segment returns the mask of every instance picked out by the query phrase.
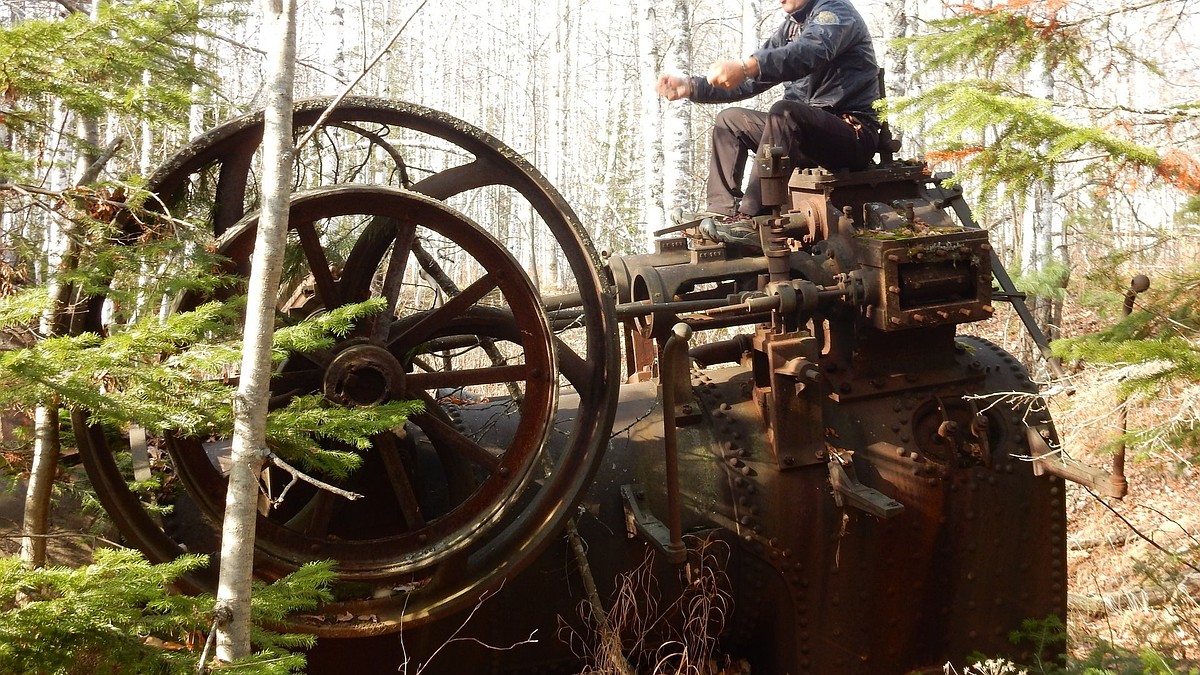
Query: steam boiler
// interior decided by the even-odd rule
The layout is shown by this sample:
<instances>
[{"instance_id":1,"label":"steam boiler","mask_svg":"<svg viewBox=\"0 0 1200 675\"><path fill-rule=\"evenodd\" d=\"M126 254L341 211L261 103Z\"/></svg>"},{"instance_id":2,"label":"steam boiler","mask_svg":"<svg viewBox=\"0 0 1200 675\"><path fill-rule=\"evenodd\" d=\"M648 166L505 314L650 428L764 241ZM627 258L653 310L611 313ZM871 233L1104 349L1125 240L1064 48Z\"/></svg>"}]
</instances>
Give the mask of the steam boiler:
<instances>
[{"instance_id":1,"label":"steam boiler","mask_svg":"<svg viewBox=\"0 0 1200 675\"><path fill-rule=\"evenodd\" d=\"M256 574L271 581L310 561L336 560L335 599L287 626L318 635L308 672L541 673L568 672L937 673L975 653L1027 661L1062 647L1011 638L1026 622L1066 614L1063 470L1033 470L1058 445L1054 427L1024 366L997 345L962 332L992 316L994 300L1020 301L957 188L919 162L895 161L888 153L864 172L769 171L779 156L761 156L774 215L755 218L757 241L727 244L693 221L661 234L653 254L602 257L589 236L614 222L581 222L564 199L518 152L469 124L417 105L353 97L327 111L328 99L297 103L297 184L290 208L290 251L277 314L281 326L375 297L387 308L320 349L287 355L271 380L273 409L305 395L364 409L398 399L421 401L424 409L359 451L317 434L317 444L361 455L362 467L335 485L362 497L351 501L272 468L263 476L264 504L258 523ZM126 540L159 562L189 551L217 554L229 440L107 430L74 416L89 475ZM247 276L256 232L262 114L252 114L215 127L168 160L150 180L154 209L196 226L198 242L224 256L227 273ZM103 294L84 303L80 325L103 333ZM130 487L149 474L174 487L151 494ZM215 571L184 579L188 590L212 589ZM180 311L214 297L192 292L175 299Z\"/></svg>"}]
</instances>

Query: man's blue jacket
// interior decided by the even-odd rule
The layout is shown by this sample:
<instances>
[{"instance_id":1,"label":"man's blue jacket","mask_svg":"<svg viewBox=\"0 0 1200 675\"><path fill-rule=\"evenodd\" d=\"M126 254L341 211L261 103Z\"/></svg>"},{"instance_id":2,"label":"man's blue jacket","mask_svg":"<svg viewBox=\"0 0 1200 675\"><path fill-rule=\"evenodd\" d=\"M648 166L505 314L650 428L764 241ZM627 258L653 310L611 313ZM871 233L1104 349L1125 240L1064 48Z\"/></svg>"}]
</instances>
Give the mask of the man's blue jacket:
<instances>
[{"instance_id":1,"label":"man's blue jacket","mask_svg":"<svg viewBox=\"0 0 1200 675\"><path fill-rule=\"evenodd\" d=\"M761 69L758 78L745 80L740 86L728 90L714 87L702 76L693 76L691 100L704 103L732 102L752 97L781 83L785 84L784 98L822 108L836 114L849 114L877 125L879 120L871 104L879 97L878 68L867 24L849 0L811 0L804 7L788 16L775 33L753 55Z\"/></svg>"}]
</instances>

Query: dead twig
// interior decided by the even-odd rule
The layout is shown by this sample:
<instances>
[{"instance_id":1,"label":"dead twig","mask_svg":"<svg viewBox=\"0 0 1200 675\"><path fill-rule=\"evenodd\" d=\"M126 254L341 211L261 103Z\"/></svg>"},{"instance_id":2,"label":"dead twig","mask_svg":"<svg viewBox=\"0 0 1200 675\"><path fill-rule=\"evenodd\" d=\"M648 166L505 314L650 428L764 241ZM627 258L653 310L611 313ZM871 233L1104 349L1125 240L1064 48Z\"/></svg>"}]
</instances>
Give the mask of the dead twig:
<instances>
[{"instance_id":1,"label":"dead twig","mask_svg":"<svg viewBox=\"0 0 1200 675\"><path fill-rule=\"evenodd\" d=\"M604 652L609 655L609 662L620 675L634 675L632 668L624 656L620 638L610 627L608 613L600 599L582 538L579 534L575 518L570 518L567 524L567 535L577 568L583 581L587 605L603 646Z\"/></svg>"},{"instance_id":2,"label":"dead twig","mask_svg":"<svg viewBox=\"0 0 1200 675\"><path fill-rule=\"evenodd\" d=\"M292 478L276 498L272 498L268 490L264 489L264 493L275 507L281 504L287 493L295 484L302 481L320 489L352 501L364 498L362 494L357 493L342 489L311 476L294 467L274 453L267 450L265 461L289 474Z\"/></svg>"},{"instance_id":3,"label":"dead twig","mask_svg":"<svg viewBox=\"0 0 1200 675\"><path fill-rule=\"evenodd\" d=\"M86 168L78 180L78 184L85 184L93 182L98 178L100 173L108 162L116 155L125 140L125 136L117 136L111 140L95 161Z\"/></svg>"},{"instance_id":4,"label":"dead twig","mask_svg":"<svg viewBox=\"0 0 1200 675\"><path fill-rule=\"evenodd\" d=\"M228 607L224 605L218 605L214 610L214 614L212 624L199 660L198 666L196 671L197 675L206 675L209 671L208 662L210 658L212 650L215 645L218 628L229 620L231 613Z\"/></svg>"},{"instance_id":5,"label":"dead twig","mask_svg":"<svg viewBox=\"0 0 1200 675\"><path fill-rule=\"evenodd\" d=\"M500 588L494 591L482 593L475 605L450 637L433 651L425 662L418 666L415 675L421 675L429 665L449 645L456 642L471 642L493 651L508 651L525 644L537 644L538 640L534 638L538 630L535 629L524 639L507 646L499 646L488 644L477 638L471 637L462 637L461 634L472 620L477 612L488 599L503 588L503 583ZM409 665L407 655L404 661L397 670L407 674Z\"/></svg>"},{"instance_id":6,"label":"dead twig","mask_svg":"<svg viewBox=\"0 0 1200 675\"><path fill-rule=\"evenodd\" d=\"M1080 486L1090 495L1111 512L1128 527L1131 532L1139 538L1145 541L1156 549L1196 572L1200 574L1200 568L1193 564L1181 558L1177 553L1170 551L1139 530L1139 529L1099 495L1086 486Z\"/></svg>"},{"instance_id":7,"label":"dead twig","mask_svg":"<svg viewBox=\"0 0 1200 675\"><path fill-rule=\"evenodd\" d=\"M1140 587L1096 596L1068 593L1068 608L1094 617L1114 611L1164 606L1182 595L1193 595L1200 592L1200 574L1193 574L1185 577L1171 588L1161 586L1149 589Z\"/></svg>"},{"instance_id":8,"label":"dead twig","mask_svg":"<svg viewBox=\"0 0 1200 675\"><path fill-rule=\"evenodd\" d=\"M403 32L425 5L428 0L422 0L406 21L400 25L373 58L351 82L347 83L343 89L327 107L304 135L293 146L298 148L306 144L342 101L348 96L350 92L388 52Z\"/></svg>"}]
</instances>

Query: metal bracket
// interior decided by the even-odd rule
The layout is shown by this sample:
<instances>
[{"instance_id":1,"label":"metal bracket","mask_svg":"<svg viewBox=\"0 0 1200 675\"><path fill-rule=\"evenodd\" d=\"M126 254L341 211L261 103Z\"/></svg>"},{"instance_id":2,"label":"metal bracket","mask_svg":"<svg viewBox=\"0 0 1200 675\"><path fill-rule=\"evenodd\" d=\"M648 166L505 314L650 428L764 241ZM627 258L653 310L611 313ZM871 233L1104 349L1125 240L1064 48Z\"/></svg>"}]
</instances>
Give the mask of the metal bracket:
<instances>
[{"instance_id":1,"label":"metal bracket","mask_svg":"<svg viewBox=\"0 0 1200 675\"><path fill-rule=\"evenodd\" d=\"M626 516L627 529L631 537L638 533L647 540L673 564L683 564L687 557L685 548L681 546L671 546L669 528L649 511L642 508L638 494L645 494L640 486L632 485L622 485L620 489Z\"/></svg>"},{"instance_id":2,"label":"metal bracket","mask_svg":"<svg viewBox=\"0 0 1200 675\"><path fill-rule=\"evenodd\" d=\"M840 507L850 506L882 519L889 519L903 513L905 506L874 489L861 484L855 476L852 462L837 453L832 453L828 466L835 502Z\"/></svg>"}]
</instances>

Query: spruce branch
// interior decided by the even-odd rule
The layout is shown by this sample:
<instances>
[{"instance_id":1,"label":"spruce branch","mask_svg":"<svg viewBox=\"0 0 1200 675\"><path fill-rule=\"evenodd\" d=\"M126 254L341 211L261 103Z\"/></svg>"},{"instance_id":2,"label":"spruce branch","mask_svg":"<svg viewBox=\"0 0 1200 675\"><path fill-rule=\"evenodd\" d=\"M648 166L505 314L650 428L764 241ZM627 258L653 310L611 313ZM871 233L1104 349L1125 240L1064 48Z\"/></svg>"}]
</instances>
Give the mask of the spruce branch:
<instances>
[{"instance_id":1,"label":"spruce branch","mask_svg":"<svg viewBox=\"0 0 1200 675\"><path fill-rule=\"evenodd\" d=\"M1002 83L985 80L966 80L936 85L916 96L898 98L888 102L888 113L901 118L926 116L935 120L928 129L936 147L929 155L933 160L956 160L964 163L965 172L979 177L982 195L987 199L1001 191L1022 198L1034 184L1051 181L1055 164L1078 161L1083 153L1090 153L1106 162L1119 166L1148 168L1182 186L1192 184L1195 173L1182 158L1166 163L1156 150L1095 127L1073 123L1057 113L1052 102L1015 92ZM989 138L988 144L963 142L962 138Z\"/></svg>"}]
</instances>

